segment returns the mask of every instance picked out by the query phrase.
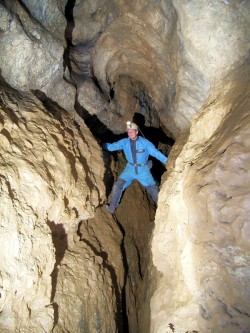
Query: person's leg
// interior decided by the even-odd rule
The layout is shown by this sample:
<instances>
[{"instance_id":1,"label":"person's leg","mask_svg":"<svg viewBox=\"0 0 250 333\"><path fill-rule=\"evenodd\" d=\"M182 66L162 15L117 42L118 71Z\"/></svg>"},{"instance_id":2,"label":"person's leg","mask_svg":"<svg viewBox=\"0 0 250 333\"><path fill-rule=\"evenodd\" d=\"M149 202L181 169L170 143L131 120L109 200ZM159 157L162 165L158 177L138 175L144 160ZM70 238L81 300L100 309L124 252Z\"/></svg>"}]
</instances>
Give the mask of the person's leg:
<instances>
[{"instance_id":1,"label":"person's leg","mask_svg":"<svg viewBox=\"0 0 250 333\"><path fill-rule=\"evenodd\" d=\"M108 207L107 208L109 212L114 213L115 210L118 205L119 202L123 191L125 189L124 184L125 186L126 182L124 179L120 178L118 178L118 179L114 184L111 194L111 199Z\"/></svg>"},{"instance_id":2,"label":"person's leg","mask_svg":"<svg viewBox=\"0 0 250 333\"><path fill-rule=\"evenodd\" d=\"M108 206L106 206L109 212L114 213L114 212L118 205L123 191L131 184L134 179L134 168L129 165L127 165L121 174L118 179L115 183L112 190L111 195L110 205Z\"/></svg>"},{"instance_id":3,"label":"person's leg","mask_svg":"<svg viewBox=\"0 0 250 333\"><path fill-rule=\"evenodd\" d=\"M158 194L159 190L157 185L149 185L151 186L147 186L145 187L147 191L148 191L152 198L155 203L157 204L158 200Z\"/></svg>"},{"instance_id":4,"label":"person's leg","mask_svg":"<svg viewBox=\"0 0 250 333\"><path fill-rule=\"evenodd\" d=\"M146 168L143 168L137 178L140 183L144 186L147 191L151 196L154 202L157 204L158 200L158 195L159 189L148 167L144 167Z\"/></svg>"}]
</instances>

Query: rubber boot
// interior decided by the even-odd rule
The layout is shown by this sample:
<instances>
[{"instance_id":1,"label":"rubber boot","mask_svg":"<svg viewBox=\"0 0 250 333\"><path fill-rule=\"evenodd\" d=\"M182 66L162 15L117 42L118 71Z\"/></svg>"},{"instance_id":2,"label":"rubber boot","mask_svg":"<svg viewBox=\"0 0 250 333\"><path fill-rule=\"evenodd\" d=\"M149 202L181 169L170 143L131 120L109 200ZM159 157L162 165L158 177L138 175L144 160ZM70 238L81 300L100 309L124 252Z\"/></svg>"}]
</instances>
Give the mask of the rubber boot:
<instances>
[{"instance_id":1,"label":"rubber boot","mask_svg":"<svg viewBox=\"0 0 250 333\"><path fill-rule=\"evenodd\" d=\"M118 205L119 202L121 197L124 185L127 182L119 177L118 179L115 183L112 190L111 195L111 199L108 207L108 204L106 207L109 212L113 214Z\"/></svg>"},{"instance_id":2,"label":"rubber boot","mask_svg":"<svg viewBox=\"0 0 250 333\"><path fill-rule=\"evenodd\" d=\"M159 190L157 185L153 185L145 187L148 192L151 196L154 202L157 204L158 200L158 194Z\"/></svg>"}]
</instances>

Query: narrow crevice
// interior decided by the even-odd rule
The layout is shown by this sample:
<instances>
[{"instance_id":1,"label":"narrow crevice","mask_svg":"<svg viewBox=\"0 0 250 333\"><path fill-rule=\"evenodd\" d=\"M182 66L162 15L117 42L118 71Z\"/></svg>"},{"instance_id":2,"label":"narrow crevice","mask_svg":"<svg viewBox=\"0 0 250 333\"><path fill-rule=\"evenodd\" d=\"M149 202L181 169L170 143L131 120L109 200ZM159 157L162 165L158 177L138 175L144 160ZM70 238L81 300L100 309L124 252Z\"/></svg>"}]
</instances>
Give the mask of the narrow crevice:
<instances>
[{"instance_id":1,"label":"narrow crevice","mask_svg":"<svg viewBox=\"0 0 250 333\"><path fill-rule=\"evenodd\" d=\"M67 235L63 225L61 224L55 224L55 223L51 221L47 221L48 226L49 226L51 231L52 239L54 245L56 262L55 261L54 269L51 275L52 281L52 288L51 297L50 301L54 309L54 319L53 330L58 323L59 319L59 305L54 301L55 299L56 292L57 282L59 267L66 251L68 246Z\"/></svg>"},{"instance_id":2,"label":"narrow crevice","mask_svg":"<svg viewBox=\"0 0 250 333\"><path fill-rule=\"evenodd\" d=\"M65 31L65 37L67 44L67 46L64 53L64 70L67 66L68 67L70 72L71 72L70 53L70 50L72 46L72 36L75 25L73 12L76 0L68 0L68 1L65 7L65 17L67 21L67 25Z\"/></svg>"},{"instance_id":3,"label":"narrow crevice","mask_svg":"<svg viewBox=\"0 0 250 333\"><path fill-rule=\"evenodd\" d=\"M115 96L115 92L113 88L111 88L110 91L110 100L113 100Z\"/></svg>"},{"instance_id":4,"label":"narrow crevice","mask_svg":"<svg viewBox=\"0 0 250 333\"><path fill-rule=\"evenodd\" d=\"M121 252L123 261L124 273L124 284L122 288L121 295L122 318L123 328L123 333L129 333L129 323L127 313L127 307L126 292L126 288L128 277L128 273L129 269L128 264L126 251L125 244L125 230L121 224L119 222L115 215L114 214L114 218L119 228L123 235L121 245Z\"/></svg>"},{"instance_id":5,"label":"narrow crevice","mask_svg":"<svg viewBox=\"0 0 250 333\"><path fill-rule=\"evenodd\" d=\"M137 260L138 272L141 280L143 280L143 275L141 265L141 257L140 252L137 245L134 243L134 248L135 246L137 256Z\"/></svg>"}]
</instances>

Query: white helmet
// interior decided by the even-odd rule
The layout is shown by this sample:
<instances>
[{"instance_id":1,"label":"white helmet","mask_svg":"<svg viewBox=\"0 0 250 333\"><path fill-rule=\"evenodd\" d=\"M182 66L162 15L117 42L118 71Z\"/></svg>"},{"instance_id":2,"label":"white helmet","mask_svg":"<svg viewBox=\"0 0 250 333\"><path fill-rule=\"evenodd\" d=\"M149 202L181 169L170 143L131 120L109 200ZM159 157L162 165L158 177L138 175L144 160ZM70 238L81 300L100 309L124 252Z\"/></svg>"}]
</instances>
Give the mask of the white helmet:
<instances>
[{"instance_id":1,"label":"white helmet","mask_svg":"<svg viewBox=\"0 0 250 333\"><path fill-rule=\"evenodd\" d=\"M127 130L131 129L139 131L138 130L138 126L136 124L129 121L127 123Z\"/></svg>"}]
</instances>

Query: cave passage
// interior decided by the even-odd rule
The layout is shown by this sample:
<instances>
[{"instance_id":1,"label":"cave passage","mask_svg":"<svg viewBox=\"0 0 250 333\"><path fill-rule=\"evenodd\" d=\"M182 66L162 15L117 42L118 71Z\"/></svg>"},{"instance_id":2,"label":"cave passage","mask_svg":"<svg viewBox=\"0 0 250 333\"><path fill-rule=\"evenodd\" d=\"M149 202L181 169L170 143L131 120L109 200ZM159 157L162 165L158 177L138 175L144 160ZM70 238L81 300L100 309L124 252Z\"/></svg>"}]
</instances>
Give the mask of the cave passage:
<instances>
[{"instance_id":1,"label":"cave passage","mask_svg":"<svg viewBox=\"0 0 250 333\"><path fill-rule=\"evenodd\" d=\"M142 331L140 317L149 315L149 304L148 308L143 304L145 296L151 290L149 283L151 266L150 247L150 240L154 225L155 206L153 200L144 188L137 182L133 182L131 186L124 191L118 207L113 217L122 232L123 238L121 247L124 269L124 286L121 291L121 304L117 307L121 309L122 315L117 317L123 321L117 324L119 332L128 333L132 333ZM139 126L140 130L139 134L151 141L156 147L160 146L163 153L167 156L174 142L174 140L165 135L163 131L159 128L149 127L145 126L145 118L142 114L134 113L132 121ZM122 138L127 137L127 133L115 134L100 121L97 116L90 115L85 109L79 107L78 112L82 117L101 147L104 142L114 142ZM121 152L108 152L103 150L103 156L106 169L104 180L106 188L106 195L108 199L117 176L125 166L126 160ZM159 186L162 175L166 171L165 167L156 159L150 157L153 162L152 174ZM143 210L143 215L140 211Z\"/></svg>"},{"instance_id":2,"label":"cave passage","mask_svg":"<svg viewBox=\"0 0 250 333\"><path fill-rule=\"evenodd\" d=\"M164 155L168 156L174 143L173 139L166 134L166 129L161 124L155 104L143 82L135 78L132 73L125 75L118 75L109 85L108 93L104 91L101 83L95 75L92 67L91 60L84 62L79 59L86 59L86 54L90 53L95 44L94 40L77 44L72 44L72 34L75 26L74 17L74 11L75 1L68 1L65 10L65 16L68 22L66 31L67 47L64 54L64 61L69 70L71 79L77 88L91 85L101 99L101 112L91 113L77 94L75 101L75 109L92 133L101 148L104 142L112 143L127 137L126 128L126 121L135 122L139 128L139 135L152 142ZM150 241L154 226L155 204L147 192L136 180L123 193L118 207L114 215L110 214L121 231L123 239L120 245L123 260L124 278L124 285L121 289L121 296L116 296L118 313L116 318L122 322L117 323L118 333L125 333L146 332L150 325L149 321L150 315L149 304L145 304L145 300L152 291L150 286L151 266ZM108 152L102 149L102 154L105 168L104 181L106 189L106 198L108 202L115 181L125 167L126 161L121 152ZM161 178L166 169L158 160L151 156L149 158L153 163L151 172L158 186L161 182ZM92 248L91 242L85 242ZM96 103L95 97L91 102Z\"/></svg>"},{"instance_id":3,"label":"cave passage","mask_svg":"<svg viewBox=\"0 0 250 333\"><path fill-rule=\"evenodd\" d=\"M133 333L184 332L249 333L250 304L249 291L250 260L249 255L250 176L249 105L249 56L250 2L225 0L202 1L142 0L134 1L66 0L62 1L0 0L0 197L0 249L1 257L0 288L0 332L51 333L69 332L74 333ZM157 207L144 187L136 180L127 187L114 214L107 210L113 186L127 163L122 151L110 152L103 149L103 142L113 143L126 136L126 121L136 122L140 133L168 158L167 168L152 156L152 174L161 191Z\"/></svg>"}]
</instances>

